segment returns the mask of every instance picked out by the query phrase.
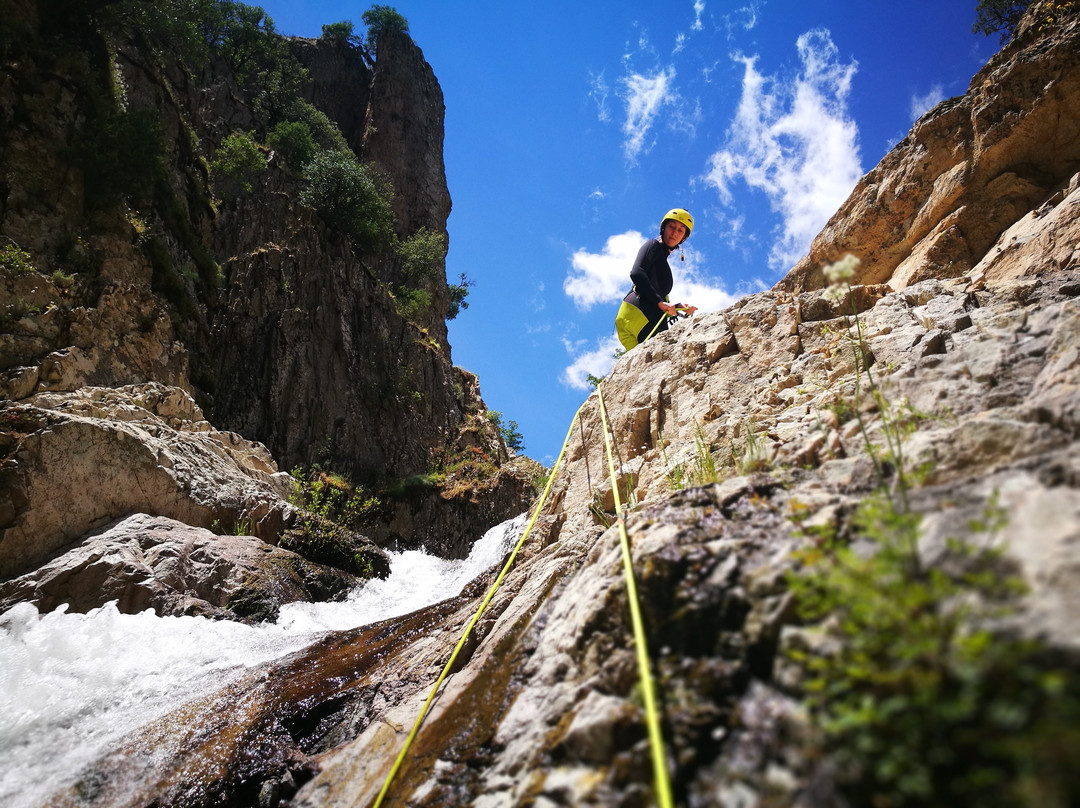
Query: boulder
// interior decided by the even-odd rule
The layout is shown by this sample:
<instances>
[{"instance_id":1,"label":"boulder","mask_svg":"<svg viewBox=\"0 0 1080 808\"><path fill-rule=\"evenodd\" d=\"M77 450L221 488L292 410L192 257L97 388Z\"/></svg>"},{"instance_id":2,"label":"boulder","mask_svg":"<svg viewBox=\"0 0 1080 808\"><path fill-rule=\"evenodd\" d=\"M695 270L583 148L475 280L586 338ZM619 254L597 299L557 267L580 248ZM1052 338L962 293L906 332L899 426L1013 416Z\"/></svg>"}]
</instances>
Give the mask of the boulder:
<instances>
[{"instance_id":1,"label":"boulder","mask_svg":"<svg viewBox=\"0 0 1080 808\"><path fill-rule=\"evenodd\" d=\"M343 571L311 563L299 555L268 544L252 536L218 534L162 516L133 514L81 539L76 545L29 573L0 583L0 612L19 602L31 602L43 613L66 604L69 611L83 613L115 600L119 612L131 614L152 608L160 616L193 614L210 617L258 621L276 619L280 605L295 601L320 601L342 597L357 584L357 578Z\"/></svg>"}]
</instances>

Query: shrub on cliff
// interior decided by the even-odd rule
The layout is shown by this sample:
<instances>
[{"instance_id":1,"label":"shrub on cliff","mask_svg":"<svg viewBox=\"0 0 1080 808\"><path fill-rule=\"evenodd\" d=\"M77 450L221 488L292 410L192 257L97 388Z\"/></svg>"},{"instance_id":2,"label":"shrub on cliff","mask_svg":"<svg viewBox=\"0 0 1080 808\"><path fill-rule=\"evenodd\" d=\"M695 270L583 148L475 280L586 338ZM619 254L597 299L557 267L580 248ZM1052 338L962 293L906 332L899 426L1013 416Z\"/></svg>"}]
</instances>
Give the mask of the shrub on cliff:
<instances>
[{"instance_id":1,"label":"shrub on cliff","mask_svg":"<svg viewBox=\"0 0 1080 808\"><path fill-rule=\"evenodd\" d=\"M367 39L368 48L373 52L377 52L377 43L380 36L386 33L408 33L408 21L392 7L383 5L375 5L362 14L362 20L368 26Z\"/></svg>"},{"instance_id":2,"label":"shrub on cliff","mask_svg":"<svg viewBox=\"0 0 1080 808\"><path fill-rule=\"evenodd\" d=\"M298 169L311 161L316 153L317 147L309 125L300 121L282 121L273 127L267 137L267 143L268 147L280 154L286 165L291 168Z\"/></svg>"},{"instance_id":3,"label":"shrub on cliff","mask_svg":"<svg viewBox=\"0 0 1080 808\"><path fill-rule=\"evenodd\" d=\"M215 155L211 168L215 178L232 180L237 183L248 193L252 190L251 181L254 176L266 169L266 161L251 135L243 132L234 132L224 138Z\"/></svg>"},{"instance_id":4,"label":"shrub on cliff","mask_svg":"<svg viewBox=\"0 0 1080 808\"><path fill-rule=\"evenodd\" d=\"M299 195L301 203L315 210L327 224L347 234L358 249L370 249L392 242L394 217L390 202L392 191L388 183L367 166L360 164L352 154L340 151L324 151L317 154L303 171L309 183Z\"/></svg>"},{"instance_id":5,"label":"shrub on cliff","mask_svg":"<svg viewBox=\"0 0 1080 808\"><path fill-rule=\"evenodd\" d=\"M322 149L349 152L349 147L339 127L324 113L302 99L296 98L283 111L281 117L284 121L303 123L308 127L317 146Z\"/></svg>"}]
</instances>

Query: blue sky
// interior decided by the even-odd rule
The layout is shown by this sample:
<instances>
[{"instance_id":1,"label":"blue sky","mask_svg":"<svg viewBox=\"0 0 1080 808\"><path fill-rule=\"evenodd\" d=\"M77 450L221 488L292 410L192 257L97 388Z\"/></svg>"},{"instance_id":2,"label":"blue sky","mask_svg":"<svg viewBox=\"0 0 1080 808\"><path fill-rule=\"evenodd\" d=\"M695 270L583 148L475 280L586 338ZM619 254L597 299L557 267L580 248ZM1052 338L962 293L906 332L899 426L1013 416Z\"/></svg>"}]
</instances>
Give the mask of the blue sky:
<instances>
[{"instance_id":1,"label":"blue sky","mask_svg":"<svg viewBox=\"0 0 1080 808\"><path fill-rule=\"evenodd\" d=\"M977 0L910 0L902 4L873 0L676 0L672 2L521 2L405 0L389 4L401 14L443 89L446 107L444 157L451 198L447 278L456 283L464 272L472 282L467 309L448 325L453 361L478 375L486 406L518 424L528 456L552 464L575 412L590 390L586 375L604 376L614 362L613 316L629 285L630 260L670 207L686 207L696 222L682 262L673 255L674 299L712 312L776 283L801 255L862 174L871 169L935 102L964 93L971 78L999 47L997 38L971 33ZM283 34L317 37L323 24L349 20L363 33L362 13L373 5L321 0L273 0L260 3Z\"/></svg>"}]
</instances>

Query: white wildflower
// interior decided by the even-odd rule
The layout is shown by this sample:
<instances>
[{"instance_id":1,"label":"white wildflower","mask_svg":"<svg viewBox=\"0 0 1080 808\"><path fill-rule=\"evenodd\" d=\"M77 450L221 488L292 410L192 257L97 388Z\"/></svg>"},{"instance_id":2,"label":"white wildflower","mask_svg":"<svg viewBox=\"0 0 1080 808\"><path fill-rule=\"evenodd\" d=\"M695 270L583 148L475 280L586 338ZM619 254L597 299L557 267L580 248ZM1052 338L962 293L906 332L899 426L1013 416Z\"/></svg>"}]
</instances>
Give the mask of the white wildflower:
<instances>
[{"instance_id":1,"label":"white wildflower","mask_svg":"<svg viewBox=\"0 0 1080 808\"><path fill-rule=\"evenodd\" d=\"M825 267L823 271L826 279L830 285L845 284L849 283L855 272L861 262L859 258L849 253L845 255L837 261Z\"/></svg>"}]
</instances>

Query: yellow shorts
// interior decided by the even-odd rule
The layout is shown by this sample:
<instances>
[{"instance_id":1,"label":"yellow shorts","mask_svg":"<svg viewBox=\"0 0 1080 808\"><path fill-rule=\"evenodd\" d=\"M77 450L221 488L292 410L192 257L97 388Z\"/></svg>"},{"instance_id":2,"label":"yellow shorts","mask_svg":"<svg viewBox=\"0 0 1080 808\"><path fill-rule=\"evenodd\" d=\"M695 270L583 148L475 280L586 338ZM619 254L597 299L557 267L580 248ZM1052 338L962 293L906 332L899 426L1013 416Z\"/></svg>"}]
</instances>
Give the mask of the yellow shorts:
<instances>
[{"instance_id":1,"label":"yellow shorts","mask_svg":"<svg viewBox=\"0 0 1080 808\"><path fill-rule=\"evenodd\" d=\"M641 333L649 324L648 319L642 311L628 302L623 301L617 314L616 321L616 331L621 344L628 351L639 344L639 337Z\"/></svg>"}]
</instances>

